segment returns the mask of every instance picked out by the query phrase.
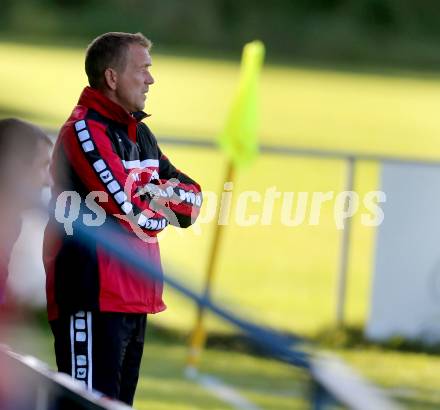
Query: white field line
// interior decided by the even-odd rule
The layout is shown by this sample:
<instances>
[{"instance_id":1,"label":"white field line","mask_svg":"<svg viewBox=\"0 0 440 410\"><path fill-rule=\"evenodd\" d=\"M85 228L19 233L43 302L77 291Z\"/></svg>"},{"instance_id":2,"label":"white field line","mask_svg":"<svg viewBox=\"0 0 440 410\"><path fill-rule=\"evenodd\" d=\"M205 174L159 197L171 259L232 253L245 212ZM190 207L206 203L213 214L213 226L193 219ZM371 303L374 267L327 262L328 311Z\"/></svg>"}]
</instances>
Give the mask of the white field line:
<instances>
[{"instance_id":1,"label":"white field line","mask_svg":"<svg viewBox=\"0 0 440 410\"><path fill-rule=\"evenodd\" d=\"M185 372L186 377L194 381L222 401L230 405L238 410L261 410L261 408L252 403L244 397L235 389L231 386L226 384L219 379L210 375L199 373L195 368L187 368Z\"/></svg>"}]
</instances>

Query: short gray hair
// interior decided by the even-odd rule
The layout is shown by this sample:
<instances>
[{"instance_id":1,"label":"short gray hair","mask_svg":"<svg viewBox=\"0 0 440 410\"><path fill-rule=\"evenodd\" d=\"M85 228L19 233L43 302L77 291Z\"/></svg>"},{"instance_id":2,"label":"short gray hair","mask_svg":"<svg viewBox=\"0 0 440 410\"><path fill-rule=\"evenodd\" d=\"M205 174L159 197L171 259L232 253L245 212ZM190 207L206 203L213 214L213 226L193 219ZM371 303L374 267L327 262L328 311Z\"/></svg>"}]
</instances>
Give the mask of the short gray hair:
<instances>
[{"instance_id":1,"label":"short gray hair","mask_svg":"<svg viewBox=\"0 0 440 410\"><path fill-rule=\"evenodd\" d=\"M90 86L94 88L101 88L103 84L104 73L107 68L113 68L123 70L125 67L127 50L130 44L138 44L150 50L152 46L152 42L141 33L108 32L99 36L92 41L87 48L85 62L85 69Z\"/></svg>"}]
</instances>

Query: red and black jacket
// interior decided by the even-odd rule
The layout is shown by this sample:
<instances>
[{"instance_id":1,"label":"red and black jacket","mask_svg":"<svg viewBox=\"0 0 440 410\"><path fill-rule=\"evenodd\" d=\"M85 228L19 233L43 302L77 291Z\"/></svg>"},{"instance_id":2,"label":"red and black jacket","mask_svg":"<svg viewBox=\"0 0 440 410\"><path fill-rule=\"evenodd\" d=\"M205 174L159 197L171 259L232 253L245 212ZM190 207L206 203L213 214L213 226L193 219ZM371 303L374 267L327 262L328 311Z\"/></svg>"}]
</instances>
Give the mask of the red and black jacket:
<instances>
[{"instance_id":1,"label":"red and black jacket","mask_svg":"<svg viewBox=\"0 0 440 410\"><path fill-rule=\"evenodd\" d=\"M52 192L52 204L54 209L59 194L66 191L75 191L80 195L83 205L85 197L92 191L105 192L109 201L97 203L106 211L106 220L118 222L118 230L114 239L124 241L160 267L160 255L157 241L145 240L153 238L169 224L186 228L193 223L198 215L202 201L200 185L174 167L161 151L153 134L141 120L146 117L145 113L129 113L95 89L86 87L71 115L62 128L54 148L51 169L54 185ZM49 320L80 310L138 313L157 313L167 308L162 300L162 281L145 281L136 277L130 267L97 245L94 249L84 246L75 237L75 232L70 237L52 213L45 232L43 257L46 273L46 288ZM77 220L79 224L84 213L83 206ZM92 226L86 229L100 229Z\"/></svg>"}]
</instances>

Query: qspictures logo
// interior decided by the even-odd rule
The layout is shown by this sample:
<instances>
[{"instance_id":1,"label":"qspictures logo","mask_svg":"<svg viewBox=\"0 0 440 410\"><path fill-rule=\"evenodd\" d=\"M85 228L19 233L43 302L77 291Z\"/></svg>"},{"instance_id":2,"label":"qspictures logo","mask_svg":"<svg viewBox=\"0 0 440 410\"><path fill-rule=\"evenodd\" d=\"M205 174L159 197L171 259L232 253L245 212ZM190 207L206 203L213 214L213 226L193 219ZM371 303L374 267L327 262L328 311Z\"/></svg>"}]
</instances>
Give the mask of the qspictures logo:
<instances>
[{"instance_id":1,"label":"qspictures logo","mask_svg":"<svg viewBox=\"0 0 440 410\"><path fill-rule=\"evenodd\" d=\"M162 230L169 224L179 227L178 205L186 205L193 209L191 220L196 223L190 227L197 236L203 234L203 226L214 223L221 225L234 225L244 228L260 225L265 226L280 224L288 228L294 228L303 225L317 226L323 223L323 209L326 208L325 217L328 224L329 211L335 228L342 231L349 219L359 215L362 226L377 227L383 222L385 216L381 204L386 203L386 194L382 191L370 191L361 196L356 191L298 192L279 192L275 186L269 187L263 192L252 190L234 191L234 186L232 182L225 183L223 192L219 195L212 191L203 191L203 208L201 194L179 189L179 180L173 179L161 184L154 180L142 187L134 188L135 182L139 180L139 172L146 172L139 169L130 173L124 188L126 198L139 197L149 208L137 214L129 201L124 214L114 214L110 217L125 221L139 238L147 242L155 241L157 232ZM102 191L92 191L83 199L76 191L64 191L57 196L55 210L55 218L64 228L67 235L74 235L74 223L80 216L81 205L84 204L87 211L81 213L82 222L87 226L101 226L109 216L102 205L109 202L109 193Z\"/></svg>"}]
</instances>

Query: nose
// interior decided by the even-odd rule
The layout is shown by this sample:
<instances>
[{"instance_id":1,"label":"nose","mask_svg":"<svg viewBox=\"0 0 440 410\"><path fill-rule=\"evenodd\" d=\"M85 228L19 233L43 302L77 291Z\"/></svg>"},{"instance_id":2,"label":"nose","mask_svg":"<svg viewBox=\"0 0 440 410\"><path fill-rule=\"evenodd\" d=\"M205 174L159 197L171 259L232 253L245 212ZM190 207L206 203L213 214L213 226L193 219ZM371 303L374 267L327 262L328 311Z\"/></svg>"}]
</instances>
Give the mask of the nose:
<instances>
[{"instance_id":1,"label":"nose","mask_svg":"<svg viewBox=\"0 0 440 410\"><path fill-rule=\"evenodd\" d=\"M146 79L146 83L149 85L155 84L154 83L155 81L152 75L150 75L152 74L148 72Z\"/></svg>"},{"instance_id":2,"label":"nose","mask_svg":"<svg viewBox=\"0 0 440 410\"><path fill-rule=\"evenodd\" d=\"M49 187L49 188L53 186L54 184L53 179L49 171L48 170L45 172L45 176L43 182L43 186L45 187Z\"/></svg>"},{"instance_id":3,"label":"nose","mask_svg":"<svg viewBox=\"0 0 440 410\"><path fill-rule=\"evenodd\" d=\"M41 183L42 187L51 187L54 185L52 176L50 172L49 165L50 164L45 164L43 168L41 170Z\"/></svg>"}]
</instances>

